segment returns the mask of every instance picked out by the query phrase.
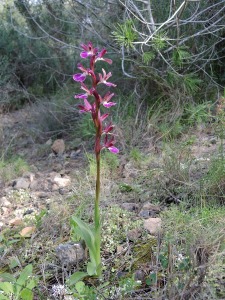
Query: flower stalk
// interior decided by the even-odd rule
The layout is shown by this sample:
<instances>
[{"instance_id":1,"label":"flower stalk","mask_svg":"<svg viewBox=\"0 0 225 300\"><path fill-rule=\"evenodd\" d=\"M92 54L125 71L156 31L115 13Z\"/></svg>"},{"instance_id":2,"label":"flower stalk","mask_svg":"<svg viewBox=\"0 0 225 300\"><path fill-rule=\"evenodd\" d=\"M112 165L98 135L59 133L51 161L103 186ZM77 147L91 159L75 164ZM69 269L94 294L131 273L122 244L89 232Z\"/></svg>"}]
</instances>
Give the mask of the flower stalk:
<instances>
[{"instance_id":1,"label":"flower stalk","mask_svg":"<svg viewBox=\"0 0 225 300\"><path fill-rule=\"evenodd\" d=\"M101 73L96 74L95 69L95 64L99 61L103 61L109 64L112 64L112 60L108 58L104 58L104 55L108 52L103 48L100 52L90 41L87 45L83 44L81 46L83 50L79 56L84 59L90 58L90 63L89 68L85 68L81 63L78 64L78 68L82 73L73 74L73 79L81 84L81 88L85 93L75 95L74 98L83 99L84 103L83 105L77 105L81 113L90 113L96 130L94 151L96 159L96 187L94 211L94 232L82 221L73 216L73 220L76 224L78 228L77 232L83 237L89 249L91 262L89 262L87 271L89 275L94 275L101 276L102 271L100 250L101 244L100 198L100 189L101 183L100 178L101 152L103 149L107 149L111 152L116 154L120 151L114 146L114 136L112 132L114 127L110 122L108 125L103 124L109 115L108 113L101 114L101 106L108 108L117 104L110 101L114 94L108 91L102 98L97 89L100 84L104 84L108 87L114 87L117 85L107 80L112 76L111 72L107 73L103 68ZM84 82L89 75L91 78L91 88L84 84ZM92 101L89 101L88 98L92 98Z\"/></svg>"}]
</instances>

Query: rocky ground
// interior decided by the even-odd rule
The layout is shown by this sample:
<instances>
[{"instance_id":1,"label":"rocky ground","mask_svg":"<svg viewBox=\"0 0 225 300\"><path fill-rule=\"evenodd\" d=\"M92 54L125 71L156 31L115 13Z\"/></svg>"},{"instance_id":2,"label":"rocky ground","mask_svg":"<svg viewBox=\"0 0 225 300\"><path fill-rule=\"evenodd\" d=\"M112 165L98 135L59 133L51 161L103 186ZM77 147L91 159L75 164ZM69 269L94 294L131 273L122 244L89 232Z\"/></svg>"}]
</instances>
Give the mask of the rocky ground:
<instances>
[{"instance_id":1,"label":"rocky ground","mask_svg":"<svg viewBox=\"0 0 225 300\"><path fill-rule=\"evenodd\" d=\"M85 176L85 170L88 165L83 146L78 137L78 144L72 147L67 139L49 138L38 142L32 135L33 118L31 109L27 107L21 110L1 115L0 120L2 155L3 160L9 151L25 159L29 165L29 169L19 176L8 181L0 177L0 203L1 207L0 224L1 230L8 228L20 228L19 234L23 237L33 237L37 229L35 225L27 226L27 219L36 217L58 205L61 210L64 202L78 192L80 185L79 177ZM141 182L138 178L142 176L142 171L151 168L158 169L165 159L160 142L154 154L154 159L140 169L129 161L125 154L121 153L119 157L119 165L117 169L116 183L102 182L112 188L109 192L106 187L103 195L110 195L112 189L117 186L117 192L113 199L113 203L118 205L126 211L134 213L136 217L143 221L141 230L130 229L127 234L128 240L135 241L140 237L141 231L145 230L154 236L160 231L162 221L159 214L169 202L178 203L183 199L178 195L173 195L169 189L164 191L163 202L156 204L152 202L154 192L150 193L143 178L144 185L141 192L135 190L134 181L140 183L138 187L140 189ZM190 182L194 183L206 169L211 156L218 148L218 140L212 133L211 129L204 126L193 132L195 139L189 148L192 158L192 166L190 170ZM67 242L68 237L65 237L65 243L59 243L55 249L56 255L62 264L73 264L85 256L84 249L78 244ZM86 194L93 195L93 186ZM118 189L119 182L123 182L122 189ZM150 149L144 149L146 156ZM131 193L125 192L131 189ZM103 205L107 205L103 199Z\"/></svg>"},{"instance_id":2,"label":"rocky ground","mask_svg":"<svg viewBox=\"0 0 225 300\"><path fill-rule=\"evenodd\" d=\"M28 161L30 167L30 171L25 172L20 178L15 178L9 182L5 182L0 178L1 189L0 193L1 199L1 217L0 226L10 225L11 226L21 222L23 217L28 214L36 214L42 209L49 205L49 199L57 199L58 196L69 196L76 184L76 180L73 175L81 170L85 167L85 160L82 146L79 144L73 149L67 147L67 143L62 139L49 139L41 144L35 142L33 138L29 134L32 123L32 116L29 107L17 111L1 115L0 122L2 146L3 154L10 146L14 154L20 156ZM217 138L206 128L200 129L195 133L196 141L191 147L191 154L196 159L196 163L203 161L207 162L218 147ZM127 179L127 183L133 178L139 175L129 162L124 159L124 155L120 155L120 176ZM15 203L15 194L26 197L26 199L18 204ZM157 160L161 161L163 153L159 153ZM136 203L132 209L136 209ZM130 202L129 198L124 200ZM44 149L40 155L41 149ZM142 209L138 207L139 212Z\"/></svg>"}]
</instances>

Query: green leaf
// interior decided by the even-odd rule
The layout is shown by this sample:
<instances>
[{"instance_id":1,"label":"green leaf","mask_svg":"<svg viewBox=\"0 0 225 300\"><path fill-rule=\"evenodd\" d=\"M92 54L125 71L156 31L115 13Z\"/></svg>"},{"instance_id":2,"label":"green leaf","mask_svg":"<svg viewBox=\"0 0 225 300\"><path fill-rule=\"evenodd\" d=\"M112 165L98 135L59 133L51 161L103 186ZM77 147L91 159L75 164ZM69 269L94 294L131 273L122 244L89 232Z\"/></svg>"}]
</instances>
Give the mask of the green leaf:
<instances>
[{"instance_id":1,"label":"green leaf","mask_svg":"<svg viewBox=\"0 0 225 300\"><path fill-rule=\"evenodd\" d=\"M9 282L0 282L0 290L4 291L7 295L13 294L14 293L13 284Z\"/></svg>"},{"instance_id":2,"label":"green leaf","mask_svg":"<svg viewBox=\"0 0 225 300\"><path fill-rule=\"evenodd\" d=\"M202 84L202 80L198 78L196 74L190 73L188 74L187 74L183 77L184 81L184 86L187 91L188 92L192 94L196 93L199 90L200 86L201 82Z\"/></svg>"},{"instance_id":3,"label":"green leaf","mask_svg":"<svg viewBox=\"0 0 225 300\"><path fill-rule=\"evenodd\" d=\"M83 291L84 293L85 285L83 281L80 281L76 283L75 287L78 293L81 294Z\"/></svg>"},{"instance_id":4,"label":"green leaf","mask_svg":"<svg viewBox=\"0 0 225 300\"><path fill-rule=\"evenodd\" d=\"M164 49L166 46L167 45L166 42L168 38L167 37L167 33L165 32L161 32L159 33L153 37L152 41L152 45L153 47L156 51Z\"/></svg>"},{"instance_id":5,"label":"green leaf","mask_svg":"<svg viewBox=\"0 0 225 300\"><path fill-rule=\"evenodd\" d=\"M151 285L156 284L157 281L157 277L156 273L152 273L150 274L148 279L146 279L146 283L147 285Z\"/></svg>"},{"instance_id":6,"label":"green leaf","mask_svg":"<svg viewBox=\"0 0 225 300\"><path fill-rule=\"evenodd\" d=\"M156 57L155 56L154 52L150 51L148 52L143 53L142 58L144 63L147 64L152 60Z\"/></svg>"},{"instance_id":7,"label":"green leaf","mask_svg":"<svg viewBox=\"0 0 225 300\"><path fill-rule=\"evenodd\" d=\"M95 240L95 236L93 230L84 222L78 218L74 216L73 216L71 221L74 226L74 223L78 226L74 228L75 233L79 235L85 242L89 250L91 261L95 261L96 251Z\"/></svg>"},{"instance_id":8,"label":"green leaf","mask_svg":"<svg viewBox=\"0 0 225 300\"><path fill-rule=\"evenodd\" d=\"M19 258L14 258L10 260L10 264L9 265L10 269L12 269L19 266L20 264L19 260L17 259Z\"/></svg>"},{"instance_id":9,"label":"green leaf","mask_svg":"<svg viewBox=\"0 0 225 300\"><path fill-rule=\"evenodd\" d=\"M86 277L87 277L88 274L85 272L75 272L75 273L71 275L69 279L68 278L67 283L70 287L71 286L75 284L79 281Z\"/></svg>"},{"instance_id":10,"label":"green leaf","mask_svg":"<svg viewBox=\"0 0 225 300\"><path fill-rule=\"evenodd\" d=\"M26 288L30 289L31 291L37 284L36 280L32 279L30 280L28 280L30 281L26 283Z\"/></svg>"},{"instance_id":11,"label":"green leaf","mask_svg":"<svg viewBox=\"0 0 225 300\"><path fill-rule=\"evenodd\" d=\"M173 53L173 60L174 64L180 67L181 67L184 62L189 60L190 58L190 53L188 52L186 47L178 47L180 48L176 48Z\"/></svg>"},{"instance_id":12,"label":"green leaf","mask_svg":"<svg viewBox=\"0 0 225 300\"><path fill-rule=\"evenodd\" d=\"M87 272L89 276L92 276L96 274L96 272L97 268L96 263L92 262L88 262L87 267Z\"/></svg>"},{"instance_id":13,"label":"green leaf","mask_svg":"<svg viewBox=\"0 0 225 300\"><path fill-rule=\"evenodd\" d=\"M4 273L0 274L0 279L2 279L4 281L12 282L16 282L16 278L12 275L8 273Z\"/></svg>"},{"instance_id":14,"label":"green leaf","mask_svg":"<svg viewBox=\"0 0 225 300\"><path fill-rule=\"evenodd\" d=\"M134 29L134 25L132 20L126 20L125 22L121 24L117 24L117 26L115 26L115 31L112 32L112 34L117 43L121 46L124 45L129 51L129 48L134 48L133 43L136 39L137 41L137 34Z\"/></svg>"},{"instance_id":15,"label":"green leaf","mask_svg":"<svg viewBox=\"0 0 225 300\"><path fill-rule=\"evenodd\" d=\"M33 268L31 264L30 264L26 266L22 271L18 279L17 280L17 284L21 286L25 285L27 280L29 277L30 276L32 275L32 270Z\"/></svg>"},{"instance_id":16,"label":"green leaf","mask_svg":"<svg viewBox=\"0 0 225 300\"><path fill-rule=\"evenodd\" d=\"M32 300L33 298L33 293L30 289L26 288L25 288L21 291L20 295L21 299L24 300Z\"/></svg>"},{"instance_id":17,"label":"green leaf","mask_svg":"<svg viewBox=\"0 0 225 300\"><path fill-rule=\"evenodd\" d=\"M4 296L3 294L0 294L0 300L9 300L8 296Z\"/></svg>"}]
</instances>

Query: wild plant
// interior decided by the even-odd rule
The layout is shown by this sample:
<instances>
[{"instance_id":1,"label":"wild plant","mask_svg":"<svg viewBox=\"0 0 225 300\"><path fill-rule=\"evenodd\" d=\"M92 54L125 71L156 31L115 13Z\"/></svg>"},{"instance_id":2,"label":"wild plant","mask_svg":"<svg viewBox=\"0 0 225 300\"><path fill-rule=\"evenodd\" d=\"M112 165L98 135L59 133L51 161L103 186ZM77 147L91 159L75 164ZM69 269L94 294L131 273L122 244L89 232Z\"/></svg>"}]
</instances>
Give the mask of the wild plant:
<instances>
[{"instance_id":1,"label":"wild plant","mask_svg":"<svg viewBox=\"0 0 225 300\"><path fill-rule=\"evenodd\" d=\"M33 267L30 263L22 270L18 278L16 278L12 275L8 273L2 273L0 277L1 277L0 284L0 299L3 300L15 299L16 300L33 300L34 295L33 293L33 289L37 286L37 282L35 278L32 276Z\"/></svg>"},{"instance_id":2,"label":"wild plant","mask_svg":"<svg viewBox=\"0 0 225 300\"><path fill-rule=\"evenodd\" d=\"M89 58L90 63L89 68L84 67L80 62L78 65L78 69L82 72L73 75L73 79L81 84L81 88L83 93L75 95L75 98L83 99L84 103L77 106L79 107L80 113L87 113L91 114L95 129L95 144L94 148L96 164L96 185L94 211L94 228L91 227L76 216L72 217L71 223L74 232L84 240L89 251L90 261L87 265L87 273L79 272L74 276L80 279L88 274L90 276L94 275L100 278L102 271L101 258L100 254L101 238L100 206L100 168L101 152L103 149L107 149L111 152L116 154L120 151L114 146L115 141L112 132L115 126L110 122L105 126L104 121L108 118L109 113L101 113L101 107L109 108L117 104L110 99L115 95L109 91L102 97L98 91L98 88L102 83L108 87L114 87L117 85L107 80L112 76L111 72L107 73L103 68L101 73L96 73L95 67L97 62L102 61L112 65L112 60L104 57L107 51L104 47L100 52L90 41L87 45L83 44L81 46L84 51L81 52L80 57L84 59ZM88 77L91 77L91 87L89 88L84 82ZM92 101L87 100L91 97Z\"/></svg>"}]
</instances>

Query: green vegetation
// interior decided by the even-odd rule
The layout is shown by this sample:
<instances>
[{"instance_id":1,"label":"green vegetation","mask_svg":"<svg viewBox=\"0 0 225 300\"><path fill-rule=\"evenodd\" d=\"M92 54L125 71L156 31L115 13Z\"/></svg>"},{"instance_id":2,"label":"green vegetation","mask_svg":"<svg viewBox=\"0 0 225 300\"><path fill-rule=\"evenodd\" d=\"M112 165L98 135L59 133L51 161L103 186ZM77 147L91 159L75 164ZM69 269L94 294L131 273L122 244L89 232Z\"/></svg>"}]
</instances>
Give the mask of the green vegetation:
<instances>
[{"instance_id":1,"label":"green vegetation","mask_svg":"<svg viewBox=\"0 0 225 300\"><path fill-rule=\"evenodd\" d=\"M0 299L5 300L11 299L20 300L33 300L34 295L32 290L36 287L37 283L35 279L32 276L32 269L33 269L31 264L28 264L20 273L20 274L17 279L13 276L11 274L7 273L0 274L2 280L3 280L0 284L0 291L2 291L2 293L0 293Z\"/></svg>"},{"instance_id":2,"label":"green vegetation","mask_svg":"<svg viewBox=\"0 0 225 300\"><path fill-rule=\"evenodd\" d=\"M0 209L0 299L27 300L66 299L95 300L162 299L175 300L179 299L218 300L225 299L224 279L225 275L224 261L225 241L224 217L225 189L225 157L224 153L225 131L224 56L225 42L224 27L225 0L215 1L123 1L83 0L51 1L5 0L0 5L0 184L1 188ZM71 215L93 225L93 202L95 186L96 163L93 154L94 131L91 118L78 112L78 99L74 99L74 95L83 92L72 83L72 76L80 59L80 44L89 41L108 50L107 56L112 58L112 82L116 82L115 96L116 106L108 118L115 121L115 138L121 153L117 156L107 152L102 153L101 166L101 188L102 240L101 252L102 262L102 277L98 279L88 276L86 272L90 255L96 255L85 249L85 259L72 265L63 265L56 255L55 250L58 245L79 240L75 222L71 221ZM49 175L44 185L33 189L17 190L13 187L13 181L32 170L35 175L34 181L47 173L65 178L69 175L73 184L69 187L57 189ZM162 228L158 235L152 235L144 228L146 219L158 217L162 219ZM66 144L66 153L61 157L55 157L51 152L51 141L62 137ZM21 230L32 225L36 231L29 237L21 236ZM149 203L158 207L161 212L142 210L144 204ZM88 244L88 230L81 236ZM100 61L97 73L105 66Z\"/></svg>"},{"instance_id":3,"label":"green vegetation","mask_svg":"<svg viewBox=\"0 0 225 300\"><path fill-rule=\"evenodd\" d=\"M28 164L25 160L20 157L15 157L8 160L1 160L0 163L0 176L2 180L6 182L9 181L10 181L22 175L30 170L30 168Z\"/></svg>"}]
</instances>

